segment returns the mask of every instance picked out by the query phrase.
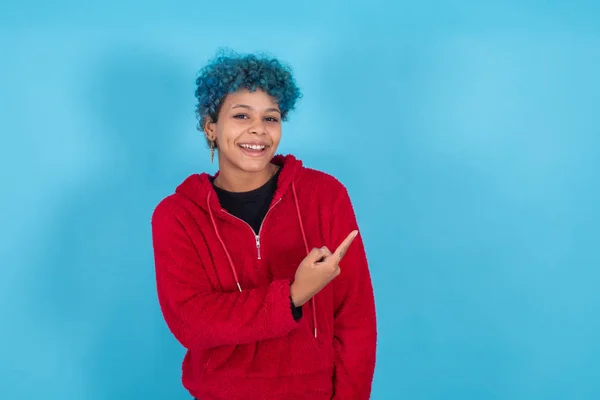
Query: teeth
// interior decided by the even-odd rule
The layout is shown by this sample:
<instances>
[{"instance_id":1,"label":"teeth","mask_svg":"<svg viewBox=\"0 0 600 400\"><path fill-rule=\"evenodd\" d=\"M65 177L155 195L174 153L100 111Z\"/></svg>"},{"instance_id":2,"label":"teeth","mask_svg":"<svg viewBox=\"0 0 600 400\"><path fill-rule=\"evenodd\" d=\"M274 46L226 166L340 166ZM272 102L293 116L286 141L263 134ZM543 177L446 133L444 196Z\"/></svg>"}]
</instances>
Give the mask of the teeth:
<instances>
[{"instance_id":1,"label":"teeth","mask_svg":"<svg viewBox=\"0 0 600 400\"><path fill-rule=\"evenodd\" d=\"M266 147L263 145L255 145L245 144L241 144L240 146L247 149L258 150L262 150Z\"/></svg>"}]
</instances>

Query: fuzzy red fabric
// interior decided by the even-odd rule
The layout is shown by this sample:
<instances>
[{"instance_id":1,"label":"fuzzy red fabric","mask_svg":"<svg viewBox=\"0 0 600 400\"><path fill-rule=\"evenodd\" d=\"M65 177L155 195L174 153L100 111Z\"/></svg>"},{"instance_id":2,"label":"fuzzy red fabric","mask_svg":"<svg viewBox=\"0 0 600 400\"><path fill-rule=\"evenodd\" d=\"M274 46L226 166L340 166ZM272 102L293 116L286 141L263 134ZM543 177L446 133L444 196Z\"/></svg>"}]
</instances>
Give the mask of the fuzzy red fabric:
<instances>
[{"instance_id":1,"label":"fuzzy red fabric","mask_svg":"<svg viewBox=\"0 0 600 400\"><path fill-rule=\"evenodd\" d=\"M340 263L341 273L310 302L303 306L303 316L298 322L293 319L290 304L290 286L298 266L310 248L327 246L332 252L351 231L358 228L352 205L345 187L330 175L304 167L300 161L291 156L275 156L273 162L282 166L277 189L258 236L246 223L222 210L208 174L196 174L187 178L174 193L160 202L153 213L152 226L158 296L163 315L171 332L187 350L183 363L183 383L192 396L202 400L320 399L361 400L370 398L376 353L376 319L372 285L361 235L357 237Z\"/></svg>"}]
</instances>

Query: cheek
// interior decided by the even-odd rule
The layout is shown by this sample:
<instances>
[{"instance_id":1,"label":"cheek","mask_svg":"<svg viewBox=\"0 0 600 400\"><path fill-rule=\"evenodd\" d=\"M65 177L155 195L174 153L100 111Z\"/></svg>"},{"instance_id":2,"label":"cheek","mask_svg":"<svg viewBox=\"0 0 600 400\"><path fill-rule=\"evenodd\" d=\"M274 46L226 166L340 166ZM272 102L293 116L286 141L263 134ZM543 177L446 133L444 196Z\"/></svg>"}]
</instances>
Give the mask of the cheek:
<instances>
[{"instance_id":1,"label":"cheek","mask_svg":"<svg viewBox=\"0 0 600 400\"><path fill-rule=\"evenodd\" d=\"M271 141L272 140L274 144L278 144L281 140L282 133L281 132L281 128L279 127L280 128L272 129L270 133L271 137Z\"/></svg>"},{"instance_id":2,"label":"cheek","mask_svg":"<svg viewBox=\"0 0 600 400\"><path fill-rule=\"evenodd\" d=\"M234 123L225 123L218 132L217 137L220 142L223 146L228 146L233 145L233 142L239 137L241 129Z\"/></svg>"}]
</instances>

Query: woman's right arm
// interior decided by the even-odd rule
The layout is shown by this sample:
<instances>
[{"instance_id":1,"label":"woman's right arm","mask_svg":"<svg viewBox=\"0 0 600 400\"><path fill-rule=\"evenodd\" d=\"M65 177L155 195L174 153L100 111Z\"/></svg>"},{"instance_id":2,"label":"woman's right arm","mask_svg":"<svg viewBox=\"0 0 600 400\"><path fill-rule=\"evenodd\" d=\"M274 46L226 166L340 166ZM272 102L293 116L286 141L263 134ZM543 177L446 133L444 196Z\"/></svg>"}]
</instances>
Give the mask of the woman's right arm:
<instances>
[{"instance_id":1,"label":"woman's right arm","mask_svg":"<svg viewBox=\"0 0 600 400\"><path fill-rule=\"evenodd\" d=\"M290 309L290 282L286 280L276 280L265 286L236 292L216 292L211 286L203 270L200 259L192 242L183 226L166 206L161 202L154 212L152 219L152 235L159 303L168 327L179 342L187 349L205 349L219 346L245 344L284 336L299 326L299 322L295 320Z\"/></svg>"}]
</instances>

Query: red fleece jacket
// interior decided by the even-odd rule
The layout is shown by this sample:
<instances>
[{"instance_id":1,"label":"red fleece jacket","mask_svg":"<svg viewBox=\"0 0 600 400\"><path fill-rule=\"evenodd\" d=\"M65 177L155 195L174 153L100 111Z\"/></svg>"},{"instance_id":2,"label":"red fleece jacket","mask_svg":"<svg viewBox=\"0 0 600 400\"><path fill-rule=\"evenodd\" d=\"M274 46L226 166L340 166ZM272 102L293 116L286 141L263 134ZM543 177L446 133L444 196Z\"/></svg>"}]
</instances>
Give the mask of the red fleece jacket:
<instances>
[{"instance_id":1,"label":"red fleece jacket","mask_svg":"<svg viewBox=\"0 0 600 400\"><path fill-rule=\"evenodd\" d=\"M343 185L327 174L303 167L301 162L292 156L276 156L273 162L282 166L275 196L258 235L246 223L222 210L207 173L189 176L173 194L161 201L153 213L152 226L158 295L161 308L168 327L176 338L187 350L183 363L183 384L193 396L201 400L319 399L360 400L370 398L376 351L376 319L372 285L362 240L358 235L340 264L341 273L310 302L303 306L303 316L298 322L293 319L290 304L290 286L298 266L311 248L325 246L333 251L351 231L358 228L350 199Z\"/></svg>"}]
</instances>

